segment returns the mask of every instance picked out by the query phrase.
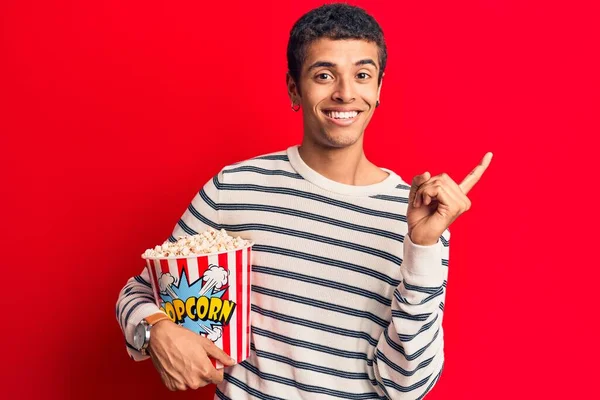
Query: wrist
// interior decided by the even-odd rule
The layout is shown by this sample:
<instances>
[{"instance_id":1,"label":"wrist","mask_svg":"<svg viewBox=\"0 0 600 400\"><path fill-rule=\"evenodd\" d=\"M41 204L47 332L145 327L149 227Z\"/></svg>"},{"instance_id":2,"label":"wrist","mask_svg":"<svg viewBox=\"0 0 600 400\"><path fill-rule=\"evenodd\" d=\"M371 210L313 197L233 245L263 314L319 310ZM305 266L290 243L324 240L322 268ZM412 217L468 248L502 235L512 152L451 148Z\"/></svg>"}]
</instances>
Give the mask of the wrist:
<instances>
[{"instance_id":1,"label":"wrist","mask_svg":"<svg viewBox=\"0 0 600 400\"><path fill-rule=\"evenodd\" d=\"M156 338L160 341L163 336L164 336L164 332L168 330L172 325L177 325L173 321L168 318L162 319L158 321L153 325L151 333L149 340L148 347L149 348L151 347L153 342L156 342Z\"/></svg>"},{"instance_id":2,"label":"wrist","mask_svg":"<svg viewBox=\"0 0 600 400\"><path fill-rule=\"evenodd\" d=\"M155 313L154 313L144 318L145 322L149 325L152 326L156 325L161 322L167 320L171 320L165 312L160 311Z\"/></svg>"},{"instance_id":3,"label":"wrist","mask_svg":"<svg viewBox=\"0 0 600 400\"><path fill-rule=\"evenodd\" d=\"M413 244L420 246L432 246L438 243L439 241L439 236L434 237L436 238L431 238L425 237L421 235L414 235L413 232L409 232L408 235L407 235L412 243Z\"/></svg>"},{"instance_id":4,"label":"wrist","mask_svg":"<svg viewBox=\"0 0 600 400\"><path fill-rule=\"evenodd\" d=\"M150 315L142 319L136 328L134 338L134 347L143 355L147 355L147 351L149 348L152 336L157 333L155 330L155 326L162 325L163 322L171 319L163 312L159 312Z\"/></svg>"},{"instance_id":5,"label":"wrist","mask_svg":"<svg viewBox=\"0 0 600 400\"><path fill-rule=\"evenodd\" d=\"M161 332L162 332L170 326L168 325L176 325L168 318L166 319L162 319L158 321L153 325L152 329L152 333L150 336L150 344L152 341L152 337L160 336Z\"/></svg>"}]
</instances>

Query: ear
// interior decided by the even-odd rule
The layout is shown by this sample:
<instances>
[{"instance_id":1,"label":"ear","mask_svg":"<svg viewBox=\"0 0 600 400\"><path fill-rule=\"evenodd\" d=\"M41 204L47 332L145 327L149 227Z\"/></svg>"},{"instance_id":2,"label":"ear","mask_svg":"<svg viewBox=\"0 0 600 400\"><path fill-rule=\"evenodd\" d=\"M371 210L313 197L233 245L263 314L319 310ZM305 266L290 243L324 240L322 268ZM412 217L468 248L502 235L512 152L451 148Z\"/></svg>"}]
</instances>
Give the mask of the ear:
<instances>
[{"instance_id":1,"label":"ear","mask_svg":"<svg viewBox=\"0 0 600 400\"><path fill-rule=\"evenodd\" d=\"M380 94L383 83L383 79L385 75L385 71L382 75L381 80L379 84L377 96L377 101L380 101Z\"/></svg>"},{"instance_id":2,"label":"ear","mask_svg":"<svg viewBox=\"0 0 600 400\"><path fill-rule=\"evenodd\" d=\"M301 97L299 91L300 93L299 88L294 80L291 75L289 71L286 74L286 84L288 92L288 96L289 96L291 101L295 103L299 103Z\"/></svg>"}]
</instances>

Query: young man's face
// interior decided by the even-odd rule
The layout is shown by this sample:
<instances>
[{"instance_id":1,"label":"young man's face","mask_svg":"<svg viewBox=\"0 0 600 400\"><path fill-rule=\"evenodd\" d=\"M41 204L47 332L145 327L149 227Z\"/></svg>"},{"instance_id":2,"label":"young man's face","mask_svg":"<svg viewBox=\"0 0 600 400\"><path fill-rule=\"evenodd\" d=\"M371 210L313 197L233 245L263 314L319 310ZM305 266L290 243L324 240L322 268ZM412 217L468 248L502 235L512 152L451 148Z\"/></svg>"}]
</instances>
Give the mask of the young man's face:
<instances>
[{"instance_id":1,"label":"young man's face","mask_svg":"<svg viewBox=\"0 0 600 400\"><path fill-rule=\"evenodd\" d=\"M314 42L309 46L298 84L300 88L299 94L292 79L288 76L288 87L297 103L302 106L305 138L326 147L341 148L351 146L359 141L373 114L381 87L378 83L379 67L378 48L375 43L362 40L334 40L322 38Z\"/></svg>"}]
</instances>

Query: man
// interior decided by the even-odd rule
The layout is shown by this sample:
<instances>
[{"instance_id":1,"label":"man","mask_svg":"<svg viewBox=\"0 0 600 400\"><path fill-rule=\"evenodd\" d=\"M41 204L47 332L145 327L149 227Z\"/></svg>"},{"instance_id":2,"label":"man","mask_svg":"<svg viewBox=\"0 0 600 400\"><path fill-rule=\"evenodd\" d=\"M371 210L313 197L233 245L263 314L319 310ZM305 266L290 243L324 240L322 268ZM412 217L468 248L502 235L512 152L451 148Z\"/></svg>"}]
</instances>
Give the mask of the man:
<instances>
[{"instance_id":1,"label":"man","mask_svg":"<svg viewBox=\"0 0 600 400\"><path fill-rule=\"evenodd\" d=\"M386 47L381 29L375 20L359 8L343 4L329 4L311 11L296 21L289 38L287 85L293 111L303 110L304 133L302 145L226 167L203 187L180 219L169 240L214 227L256 242L253 249L251 354L248 359L236 365L209 340L163 318L153 301L147 271L129 280L117 302L117 316L128 343L128 351L135 360L148 358L132 345L133 331L145 319L154 323L148 344L149 353L166 386L172 390L195 389L215 382L217 399L422 399L438 380L444 364L442 320L449 250L449 225L471 205L466 195L481 176L491 160L490 152L460 185L444 174L432 177L427 172L414 178L410 186L392 171L374 166L363 153L364 132L378 104L386 61ZM218 359L227 368L215 370L210 358Z\"/></svg>"}]
</instances>

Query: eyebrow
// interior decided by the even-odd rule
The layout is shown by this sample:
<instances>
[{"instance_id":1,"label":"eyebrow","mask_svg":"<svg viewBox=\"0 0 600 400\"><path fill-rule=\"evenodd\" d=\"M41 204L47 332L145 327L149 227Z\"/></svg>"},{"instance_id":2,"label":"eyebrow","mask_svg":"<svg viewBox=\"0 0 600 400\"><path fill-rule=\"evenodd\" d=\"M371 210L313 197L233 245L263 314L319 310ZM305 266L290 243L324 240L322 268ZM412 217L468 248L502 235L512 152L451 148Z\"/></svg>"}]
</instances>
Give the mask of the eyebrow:
<instances>
[{"instance_id":1,"label":"eyebrow","mask_svg":"<svg viewBox=\"0 0 600 400\"><path fill-rule=\"evenodd\" d=\"M335 68L337 65L334 63L326 61L318 61L309 66L308 71L310 71L313 69L321 67ZM377 70L377 64L371 59L363 59L358 61L353 65L357 66L366 65L373 65Z\"/></svg>"}]
</instances>

